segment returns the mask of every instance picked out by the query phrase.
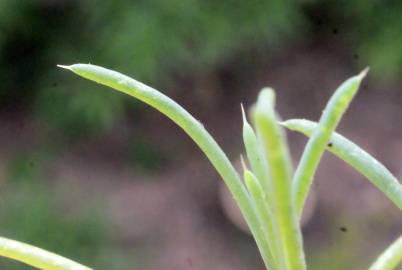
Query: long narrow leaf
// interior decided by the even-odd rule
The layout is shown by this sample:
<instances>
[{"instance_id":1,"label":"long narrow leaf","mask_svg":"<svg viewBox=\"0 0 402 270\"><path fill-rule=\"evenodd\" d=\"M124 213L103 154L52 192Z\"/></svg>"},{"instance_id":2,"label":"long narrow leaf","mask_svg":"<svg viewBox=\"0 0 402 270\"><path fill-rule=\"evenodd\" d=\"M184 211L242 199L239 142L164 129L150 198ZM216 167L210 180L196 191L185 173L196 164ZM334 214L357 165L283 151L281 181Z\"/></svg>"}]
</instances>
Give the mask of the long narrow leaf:
<instances>
[{"instance_id":1,"label":"long narrow leaf","mask_svg":"<svg viewBox=\"0 0 402 270\"><path fill-rule=\"evenodd\" d=\"M350 165L363 175L374 185L379 189L402 211L402 186L398 181L396 177L383 165L372 156L354 143L343 136L334 132L330 138L330 143L325 148ZM282 124L289 129L300 132L310 137L318 126L319 125L315 122L303 119L294 119L283 122Z\"/></svg>"},{"instance_id":2,"label":"long narrow leaf","mask_svg":"<svg viewBox=\"0 0 402 270\"><path fill-rule=\"evenodd\" d=\"M129 95L140 100L158 110L172 120L186 132L203 151L223 179L230 190L253 234L257 234L256 237L261 237L258 216L253 209L251 201L245 188L233 166L225 154L213 138L205 129L202 124L176 102L160 92L123 74L99 66L87 64L76 64L69 66L65 66L59 65L59 67L72 71L78 75ZM266 257L263 250L260 250L265 263ZM257 240L257 244L262 241Z\"/></svg>"},{"instance_id":3,"label":"long narrow leaf","mask_svg":"<svg viewBox=\"0 0 402 270\"><path fill-rule=\"evenodd\" d=\"M253 129L247 120L243 107L242 106L243 130L243 139L248 159L250 163L252 170L256 175L255 180L258 181L257 188L250 190L250 186L247 187L251 193L251 198L254 200L262 200L265 202L257 202L257 210L259 213L263 222L264 230L268 230L267 235L271 251L274 255L277 261L284 265L284 262L279 251L279 235L275 229L274 223L275 219L272 208L273 203L272 188L272 184L268 175L268 169L263 159L262 150L258 142L257 137ZM247 180L246 176L250 176L251 172L244 175L246 183L247 185ZM252 198L257 195L259 199ZM252 182L252 187L255 187Z\"/></svg>"},{"instance_id":4,"label":"long narrow leaf","mask_svg":"<svg viewBox=\"0 0 402 270\"><path fill-rule=\"evenodd\" d=\"M10 258L41 269L50 270L92 270L89 268L73 261L65 258L58 255L36 247L27 244L1 237L0 238L0 256L2 256Z\"/></svg>"},{"instance_id":5,"label":"long narrow leaf","mask_svg":"<svg viewBox=\"0 0 402 270\"><path fill-rule=\"evenodd\" d=\"M292 176L291 162L284 132L277 122L277 117L274 108L274 93L272 89L265 88L260 92L254 113L254 117L258 136L264 149L265 157L269 166L269 176L272 180L272 194L275 205L273 205L275 220L277 224L277 229L279 233L281 248L285 262L285 269L302 270L306 269L304 254L302 244L302 238L291 190L291 174Z\"/></svg>"},{"instance_id":6,"label":"long narrow leaf","mask_svg":"<svg viewBox=\"0 0 402 270\"><path fill-rule=\"evenodd\" d=\"M268 177L265 172L263 163L261 150L258 144L257 137L253 129L247 120L243 106L242 109L243 128L242 132L244 145L246 150L248 161L250 162L251 168L254 173L259 181L261 185L265 190L266 193L269 193L270 189L272 188L268 182L269 181Z\"/></svg>"},{"instance_id":7,"label":"long narrow leaf","mask_svg":"<svg viewBox=\"0 0 402 270\"><path fill-rule=\"evenodd\" d=\"M253 201L261 218L262 226L265 231L268 242L271 259L273 265L276 266L271 269L283 269L279 266L281 262L281 254L278 248L278 243L276 242L280 240L276 237L278 233L275 228L272 221L273 215L270 209L267 204L266 199L266 195L263 190L259 182L260 182L252 172L246 169L244 171L244 178L247 188L251 195Z\"/></svg>"},{"instance_id":8,"label":"long narrow leaf","mask_svg":"<svg viewBox=\"0 0 402 270\"><path fill-rule=\"evenodd\" d=\"M363 78L364 78L368 70L366 69L358 75L346 80L335 92L330 99L320 119L318 127L314 131L306 146L301 158L300 162L295 172L293 184L293 193L295 198L296 210L299 216L300 217L316 170L326 146L332 133L336 128L340 120L352 99L355 95Z\"/></svg>"},{"instance_id":9,"label":"long narrow leaf","mask_svg":"<svg viewBox=\"0 0 402 270\"><path fill-rule=\"evenodd\" d=\"M402 236L400 236L397 240L386 249L377 259L369 269L370 270L390 270L395 269L396 266L401 263L402 259Z\"/></svg>"}]
</instances>

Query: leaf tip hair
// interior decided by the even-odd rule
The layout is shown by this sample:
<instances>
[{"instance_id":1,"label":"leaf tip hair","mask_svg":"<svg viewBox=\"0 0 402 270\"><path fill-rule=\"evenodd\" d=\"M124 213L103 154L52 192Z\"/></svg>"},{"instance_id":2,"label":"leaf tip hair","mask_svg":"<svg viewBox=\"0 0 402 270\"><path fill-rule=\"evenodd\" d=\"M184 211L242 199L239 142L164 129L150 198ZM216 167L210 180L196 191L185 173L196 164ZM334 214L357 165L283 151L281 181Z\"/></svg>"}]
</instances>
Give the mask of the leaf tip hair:
<instances>
[{"instance_id":1,"label":"leaf tip hair","mask_svg":"<svg viewBox=\"0 0 402 270\"><path fill-rule=\"evenodd\" d=\"M248 171L248 167L247 166L244 158L243 155L240 155L240 159L242 167L244 172L247 171Z\"/></svg>"},{"instance_id":2,"label":"leaf tip hair","mask_svg":"<svg viewBox=\"0 0 402 270\"><path fill-rule=\"evenodd\" d=\"M357 76L360 80L361 80L366 77L367 73L368 73L370 69L368 66L360 72Z\"/></svg>"},{"instance_id":3,"label":"leaf tip hair","mask_svg":"<svg viewBox=\"0 0 402 270\"><path fill-rule=\"evenodd\" d=\"M69 70L72 70L71 66L58 64L57 63L57 67Z\"/></svg>"},{"instance_id":4,"label":"leaf tip hair","mask_svg":"<svg viewBox=\"0 0 402 270\"><path fill-rule=\"evenodd\" d=\"M243 104L244 103L240 103L241 110L243 122L244 123L248 122L247 121L245 111Z\"/></svg>"}]
</instances>

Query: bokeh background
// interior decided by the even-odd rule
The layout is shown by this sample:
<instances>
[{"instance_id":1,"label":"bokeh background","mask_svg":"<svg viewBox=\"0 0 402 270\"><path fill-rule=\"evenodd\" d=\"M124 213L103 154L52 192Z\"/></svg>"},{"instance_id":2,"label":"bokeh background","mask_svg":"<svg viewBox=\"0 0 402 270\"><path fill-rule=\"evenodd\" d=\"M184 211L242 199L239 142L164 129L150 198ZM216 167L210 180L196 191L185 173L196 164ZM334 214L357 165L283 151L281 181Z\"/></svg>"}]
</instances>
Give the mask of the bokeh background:
<instances>
[{"instance_id":1,"label":"bokeh background","mask_svg":"<svg viewBox=\"0 0 402 270\"><path fill-rule=\"evenodd\" d=\"M402 176L402 1L329 0L280 1L146 0L97 1L93 0L0 0L0 235L46 248L98 269L178 270L193 269L241 270L263 268L252 238L237 225L237 213L230 211L220 178L199 150L181 130L157 112L130 98L57 69L55 64L92 63L118 70L159 89L176 100L196 116L215 137L235 163L242 151L240 102L250 107L262 86L273 86L277 92L278 110L284 119L302 117L317 120L324 105L338 84L368 66L372 69L338 130L361 145L386 165L398 177ZM333 156L325 155L314 182L311 214L303 228L309 269L365 269L381 251L402 232L401 212L362 177ZM307 139L291 132L288 136L296 165ZM33 269L27 266L1 258L1 269Z\"/></svg>"}]
</instances>

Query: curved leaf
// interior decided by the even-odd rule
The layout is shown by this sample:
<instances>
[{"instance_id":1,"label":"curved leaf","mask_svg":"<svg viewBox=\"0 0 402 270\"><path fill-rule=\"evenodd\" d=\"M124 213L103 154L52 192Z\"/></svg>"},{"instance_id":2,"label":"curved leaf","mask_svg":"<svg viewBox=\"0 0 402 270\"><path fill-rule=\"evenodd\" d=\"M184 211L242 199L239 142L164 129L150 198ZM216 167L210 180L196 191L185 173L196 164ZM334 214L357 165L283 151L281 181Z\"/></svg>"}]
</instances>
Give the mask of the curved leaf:
<instances>
[{"instance_id":1,"label":"curved leaf","mask_svg":"<svg viewBox=\"0 0 402 270\"><path fill-rule=\"evenodd\" d=\"M299 164L295 172L293 180L293 190L296 206L296 210L299 216L300 217L316 170L326 146L332 133L336 128L340 120L352 99L355 95L362 80L365 76L368 70L366 69L360 73L360 74L349 79L342 83L331 97L327 104L317 127L312 134L304 150Z\"/></svg>"},{"instance_id":2,"label":"curved leaf","mask_svg":"<svg viewBox=\"0 0 402 270\"><path fill-rule=\"evenodd\" d=\"M70 66L59 65L59 67L72 71L78 75L101 84L107 86L136 98L158 110L172 120L186 132L201 149L208 158L225 182L231 192L252 232L260 249L264 261L267 265L267 257L262 248L261 243L265 240L259 225L260 223L258 215L255 211L249 196L239 176L223 151L209 133L205 130L204 126L182 107L170 98L158 91L121 73L98 66L89 64L75 64Z\"/></svg>"},{"instance_id":3,"label":"curved leaf","mask_svg":"<svg viewBox=\"0 0 402 270\"><path fill-rule=\"evenodd\" d=\"M402 211L402 186L389 170L372 156L351 141L339 134L334 132L330 138L330 142L325 148L346 162L366 177L374 185L379 189ZM318 128L318 124L315 122L303 119L292 119L284 122L282 124L289 129L303 133L307 136L311 136L316 128Z\"/></svg>"},{"instance_id":4,"label":"curved leaf","mask_svg":"<svg viewBox=\"0 0 402 270\"><path fill-rule=\"evenodd\" d=\"M400 236L397 240L386 249L377 259L369 269L370 270L390 270L395 269L395 268L402 260L402 236Z\"/></svg>"},{"instance_id":5,"label":"curved leaf","mask_svg":"<svg viewBox=\"0 0 402 270\"><path fill-rule=\"evenodd\" d=\"M6 238L0 237L0 256L7 257L27 264L36 267L40 269L51 270L92 270L89 268L73 261L65 258L58 255L36 247L30 245Z\"/></svg>"}]
</instances>

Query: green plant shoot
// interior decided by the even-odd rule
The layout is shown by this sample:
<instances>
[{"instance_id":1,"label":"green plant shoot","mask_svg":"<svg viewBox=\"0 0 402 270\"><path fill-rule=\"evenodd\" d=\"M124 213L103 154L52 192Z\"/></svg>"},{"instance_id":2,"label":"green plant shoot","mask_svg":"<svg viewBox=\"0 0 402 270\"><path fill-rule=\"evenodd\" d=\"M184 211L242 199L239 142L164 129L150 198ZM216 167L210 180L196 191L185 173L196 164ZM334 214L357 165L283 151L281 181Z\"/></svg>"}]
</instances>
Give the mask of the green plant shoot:
<instances>
[{"instance_id":1,"label":"green plant shoot","mask_svg":"<svg viewBox=\"0 0 402 270\"><path fill-rule=\"evenodd\" d=\"M275 95L272 89L266 88L262 90L252 114L256 131L248 124L243 108L243 139L251 169L247 169L244 163L244 184L225 154L212 137L198 121L178 104L168 97L156 90L120 73L97 66L82 64L68 66L60 66L88 79L110 87L134 97L157 109L175 122L190 136L206 155L226 183L241 211L253 235L267 269L272 270L303 270L307 269L299 219L315 172L323 153L327 149L345 161L365 176L402 210L402 189L400 184L384 166L349 140L334 132L336 127L356 92L367 71L366 70L344 82L330 99L318 124L307 120L291 120L281 123L274 108ZM294 174L292 168L286 136L280 124L290 129L301 132L311 137L304 151L300 162ZM378 259L369 270L392 269L398 264L402 257L401 239L397 239Z\"/></svg>"},{"instance_id":2,"label":"green plant shoot","mask_svg":"<svg viewBox=\"0 0 402 270\"><path fill-rule=\"evenodd\" d=\"M231 192L252 232L255 237L258 246L260 250L264 261L267 267L269 263L269 252L265 237L260 225L261 223L259 216L255 211L249 195L245 187L236 171L223 151L209 133L205 130L204 126L176 102L160 92L123 74L113 71L98 66L86 64L77 64L69 66L58 66L69 70L83 77L107 86L136 98L144 102L153 107L171 119L187 133L201 149L206 155L225 182Z\"/></svg>"}]
</instances>

